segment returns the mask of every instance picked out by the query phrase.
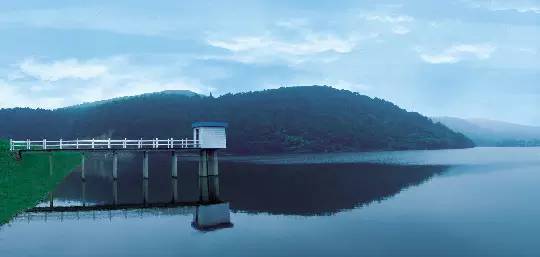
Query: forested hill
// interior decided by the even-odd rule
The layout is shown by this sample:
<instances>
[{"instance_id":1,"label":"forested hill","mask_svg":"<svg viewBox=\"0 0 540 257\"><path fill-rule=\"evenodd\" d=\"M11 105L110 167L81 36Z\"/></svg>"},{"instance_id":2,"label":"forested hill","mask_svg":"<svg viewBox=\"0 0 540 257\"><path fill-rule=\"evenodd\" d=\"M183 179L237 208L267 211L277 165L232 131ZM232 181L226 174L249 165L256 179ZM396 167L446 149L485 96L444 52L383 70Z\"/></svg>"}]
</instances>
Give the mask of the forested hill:
<instances>
[{"instance_id":1,"label":"forested hill","mask_svg":"<svg viewBox=\"0 0 540 257\"><path fill-rule=\"evenodd\" d=\"M20 108L0 110L0 138L36 139L47 138L149 138L153 137L170 138L192 137L191 124L194 121L225 121L229 123L228 134L228 151L235 153L268 153L348 151L414 149L464 148L473 146L473 142L463 135L452 131L440 123L434 123L429 119L415 112L408 112L387 101L325 86L311 86L309 87L290 87L254 92L224 95L218 98L195 95L161 94L152 94L109 101L96 105L89 105L51 110Z\"/></svg>"}]
</instances>

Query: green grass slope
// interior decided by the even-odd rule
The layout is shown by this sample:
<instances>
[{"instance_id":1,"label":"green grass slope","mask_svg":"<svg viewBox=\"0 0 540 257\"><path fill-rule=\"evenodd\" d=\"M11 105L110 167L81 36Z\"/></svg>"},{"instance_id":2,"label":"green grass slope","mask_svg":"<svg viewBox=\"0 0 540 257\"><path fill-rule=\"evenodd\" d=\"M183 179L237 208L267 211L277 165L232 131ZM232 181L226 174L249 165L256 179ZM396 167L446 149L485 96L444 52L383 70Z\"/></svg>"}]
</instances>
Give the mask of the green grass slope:
<instances>
[{"instance_id":1,"label":"green grass slope","mask_svg":"<svg viewBox=\"0 0 540 257\"><path fill-rule=\"evenodd\" d=\"M11 155L9 151L9 145L6 141L0 140L0 225L6 223L17 214L29 208L33 207L61 182L80 162L80 155L73 153L55 153L51 155L47 153L29 153L24 155L22 161L16 161ZM50 174L49 163L49 155L52 160L52 175Z\"/></svg>"}]
</instances>

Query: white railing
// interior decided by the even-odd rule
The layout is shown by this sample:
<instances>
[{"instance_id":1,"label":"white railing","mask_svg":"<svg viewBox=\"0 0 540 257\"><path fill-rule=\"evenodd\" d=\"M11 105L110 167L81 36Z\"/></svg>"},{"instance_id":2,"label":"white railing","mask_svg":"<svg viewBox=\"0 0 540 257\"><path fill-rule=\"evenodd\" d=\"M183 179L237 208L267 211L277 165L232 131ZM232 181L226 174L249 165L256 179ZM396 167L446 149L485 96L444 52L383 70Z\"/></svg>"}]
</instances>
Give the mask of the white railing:
<instances>
[{"instance_id":1,"label":"white railing","mask_svg":"<svg viewBox=\"0 0 540 257\"><path fill-rule=\"evenodd\" d=\"M61 139L57 141L53 141L45 139L41 140L30 140L20 141L10 140L10 151L23 150L38 150L79 149L83 150L96 149L173 149L196 148L200 148L199 141L192 139L175 139L171 138L167 139L160 139L156 138L151 140L145 139L132 140L124 139L120 140L102 139L78 140L80 139L72 140L65 140Z\"/></svg>"}]
</instances>

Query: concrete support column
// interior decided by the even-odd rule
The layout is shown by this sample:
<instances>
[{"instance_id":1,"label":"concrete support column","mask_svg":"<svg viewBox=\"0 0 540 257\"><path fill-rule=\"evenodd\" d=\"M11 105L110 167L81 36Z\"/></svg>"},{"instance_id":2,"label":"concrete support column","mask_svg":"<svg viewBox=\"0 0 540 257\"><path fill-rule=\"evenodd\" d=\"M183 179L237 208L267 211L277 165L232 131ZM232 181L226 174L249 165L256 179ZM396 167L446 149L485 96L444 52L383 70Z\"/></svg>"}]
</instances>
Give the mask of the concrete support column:
<instances>
[{"instance_id":1,"label":"concrete support column","mask_svg":"<svg viewBox=\"0 0 540 257\"><path fill-rule=\"evenodd\" d=\"M174 150L172 153L171 162L171 174L173 178L177 178L178 174L178 159L177 154Z\"/></svg>"},{"instance_id":2,"label":"concrete support column","mask_svg":"<svg viewBox=\"0 0 540 257\"><path fill-rule=\"evenodd\" d=\"M118 156L116 152L113 152L113 169L112 174L113 180L117 180L118 176Z\"/></svg>"},{"instance_id":3,"label":"concrete support column","mask_svg":"<svg viewBox=\"0 0 540 257\"><path fill-rule=\"evenodd\" d=\"M149 177L149 173L148 168L149 170L148 157L148 152L146 151L144 151L143 158L143 179L148 179Z\"/></svg>"},{"instance_id":4,"label":"concrete support column","mask_svg":"<svg viewBox=\"0 0 540 257\"><path fill-rule=\"evenodd\" d=\"M204 177L208 176L208 150L203 149L203 150L200 151L199 168L199 176Z\"/></svg>"},{"instance_id":5,"label":"concrete support column","mask_svg":"<svg viewBox=\"0 0 540 257\"><path fill-rule=\"evenodd\" d=\"M85 154L83 151L81 158L81 180L85 181Z\"/></svg>"}]
</instances>

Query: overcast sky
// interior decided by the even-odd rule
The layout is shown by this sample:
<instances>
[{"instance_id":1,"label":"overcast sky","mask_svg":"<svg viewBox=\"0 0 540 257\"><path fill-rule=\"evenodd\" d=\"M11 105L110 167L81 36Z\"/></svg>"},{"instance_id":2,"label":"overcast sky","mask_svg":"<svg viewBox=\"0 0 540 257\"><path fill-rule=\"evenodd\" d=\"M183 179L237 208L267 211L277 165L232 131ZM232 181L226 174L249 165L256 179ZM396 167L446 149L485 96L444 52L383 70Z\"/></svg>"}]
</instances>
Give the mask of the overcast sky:
<instances>
[{"instance_id":1,"label":"overcast sky","mask_svg":"<svg viewBox=\"0 0 540 257\"><path fill-rule=\"evenodd\" d=\"M427 115L487 118L540 126L540 0L361 1L228 1L99 1L3 1L0 8L0 108L22 106L53 108L120 96L175 89L185 89L204 94L211 92L215 95L227 93L297 85L327 85L389 100L404 108Z\"/></svg>"}]
</instances>

